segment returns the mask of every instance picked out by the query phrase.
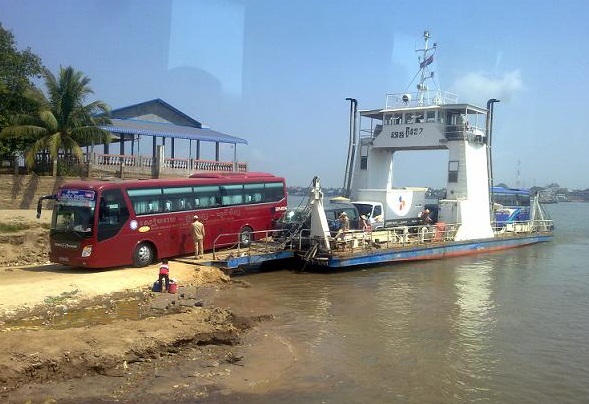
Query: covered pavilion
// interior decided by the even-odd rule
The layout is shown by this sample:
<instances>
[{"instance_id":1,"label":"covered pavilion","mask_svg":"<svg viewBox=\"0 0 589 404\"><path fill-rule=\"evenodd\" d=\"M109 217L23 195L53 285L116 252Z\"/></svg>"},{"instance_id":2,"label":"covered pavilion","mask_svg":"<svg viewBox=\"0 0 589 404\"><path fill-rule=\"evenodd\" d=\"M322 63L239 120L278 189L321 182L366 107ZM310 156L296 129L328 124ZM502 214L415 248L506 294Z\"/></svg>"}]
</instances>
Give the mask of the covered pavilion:
<instances>
[{"instance_id":1,"label":"covered pavilion","mask_svg":"<svg viewBox=\"0 0 589 404\"><path fill-rule=\"evenodd\" d=\"M247 144L247 140L216 131L202 125L202 123L192 118L159 98L153 100L117 109L111 111L111 124L101 127L111 133L113 138L112 143L119 143L119 155L127 155L126 146L130 147L129 154L134 155L139 152L139 142L142 136L151 137L151 156L155 158L158 143L157 138L161 138L161 144L165 146L169 140L171 160L176 158L176 140L189 140L189 159L201 159L201 142L210 142L215 144L215 162L220 160L220 144L233 144L234 153L233 160L237 163L237 144ZM111 145L104 144L104 154L110 154ZM195 145L193 156L193 141Z\"/></svg>"}]
</instances>

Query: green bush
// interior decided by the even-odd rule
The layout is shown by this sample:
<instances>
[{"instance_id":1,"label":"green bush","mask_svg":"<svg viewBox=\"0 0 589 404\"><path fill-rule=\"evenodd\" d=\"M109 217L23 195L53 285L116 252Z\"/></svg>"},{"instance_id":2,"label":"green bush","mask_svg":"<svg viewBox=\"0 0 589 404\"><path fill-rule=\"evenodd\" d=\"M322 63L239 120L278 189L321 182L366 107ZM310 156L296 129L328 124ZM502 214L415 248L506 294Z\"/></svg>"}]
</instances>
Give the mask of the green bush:
<instances>
[{"instance_id":1,"label":"green bush","mask_svg":"<svg viewBox=\"0 0 589 404\"><path fill-rule=\"evenodd\" d=\"M0 232L5 233L14 233L23 230L29 229L31 225L24 223L0 223Z\"/></svg>"}]
</instances>

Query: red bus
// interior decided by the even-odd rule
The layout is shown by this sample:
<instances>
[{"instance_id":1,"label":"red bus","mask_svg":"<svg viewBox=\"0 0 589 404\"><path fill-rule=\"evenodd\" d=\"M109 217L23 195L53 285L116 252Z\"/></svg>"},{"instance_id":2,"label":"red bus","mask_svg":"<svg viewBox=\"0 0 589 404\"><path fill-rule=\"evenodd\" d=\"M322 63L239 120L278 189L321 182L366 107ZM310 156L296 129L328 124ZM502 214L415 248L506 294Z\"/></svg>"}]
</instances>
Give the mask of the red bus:
<instances>
[{"instance_id":1,"label":"red bus","mask_svg":"<svg viewBox=\"0 0 589 404\"><path fill-rule=\"evenodd\" d=\"M98 268L131 265L139 267L149 265L157 259L193 254L194 246L189 227L196 213L205 226L206 234L204 242L205 251L212 249L214 243L247 247L253 239L263 237L263 231L270 230L287 208L286 186L284 178L265 173L198 173L188 178L104 181L97 180L67 182L60 187L56 194L41 197L37 206L39 218L43 199L55 199L50 231L50 250L49 257L52 262L72 266ZM223 234L233 234L229 236L218 238Z\"/></svg>"}]
</instances>

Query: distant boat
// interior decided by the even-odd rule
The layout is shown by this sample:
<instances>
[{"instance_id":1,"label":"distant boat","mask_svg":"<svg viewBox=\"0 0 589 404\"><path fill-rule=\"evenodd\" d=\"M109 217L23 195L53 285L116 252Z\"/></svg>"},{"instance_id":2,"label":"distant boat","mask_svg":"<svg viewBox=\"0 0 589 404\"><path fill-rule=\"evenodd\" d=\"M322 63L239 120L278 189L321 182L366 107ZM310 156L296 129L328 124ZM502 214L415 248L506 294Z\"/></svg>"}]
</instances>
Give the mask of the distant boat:
<instances>
[{"instance_id":1,"label":"distant boat","mask_svg":"<svg viewBox=\"0 0 589 404\"><path fill-rule=\"evenodd\" d=\"M555 195L542 192L540 192L539 195L539 199L542 204L554 204L558 203L558 197Z\"/></svg>"}]
</instances>

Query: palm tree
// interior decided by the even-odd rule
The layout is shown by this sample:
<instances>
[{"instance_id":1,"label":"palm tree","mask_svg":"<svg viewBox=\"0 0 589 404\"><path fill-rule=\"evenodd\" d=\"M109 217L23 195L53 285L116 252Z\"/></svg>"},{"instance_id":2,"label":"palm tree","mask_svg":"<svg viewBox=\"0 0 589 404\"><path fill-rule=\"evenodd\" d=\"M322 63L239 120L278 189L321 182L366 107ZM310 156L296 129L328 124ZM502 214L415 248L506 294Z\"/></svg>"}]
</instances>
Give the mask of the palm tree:
<instances>
[{"instance_id":1,"label":"palm tree","mask_svg":"<svg viewBox=\"0 0 589 404\"><path fill-rule=\"evenodd\" d=\"M110 110L108 105L98 100L84 106L85 97L94 92L88 85L90 79L71 67L61 68L57 79L52 73L46 70L43 75L49 98L40 92L36 94L40 107L36 115L21 115L13 117L12 124L2 130L1 137L32 137L36 139L27 149L25 153L25 161L28 168L32 168L35 163L35 158L38 152L47 150L51 158L55 160L62 151L65 157L75 157L79 159L83 157L81 146L109 143L111 139L110 133L98 126L111 123L108 117Z\"/></svg>"}]
</instances>

